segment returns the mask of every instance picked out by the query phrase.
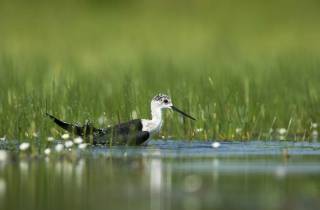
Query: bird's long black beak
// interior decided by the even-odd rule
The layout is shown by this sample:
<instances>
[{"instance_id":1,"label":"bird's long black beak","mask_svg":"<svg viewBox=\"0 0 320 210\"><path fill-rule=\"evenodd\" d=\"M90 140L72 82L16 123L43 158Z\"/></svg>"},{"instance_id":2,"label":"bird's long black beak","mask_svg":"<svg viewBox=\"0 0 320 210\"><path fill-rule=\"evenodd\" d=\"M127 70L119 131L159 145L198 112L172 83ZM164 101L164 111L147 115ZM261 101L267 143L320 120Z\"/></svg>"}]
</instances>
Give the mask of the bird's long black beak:
<instances>
[{"instance_id":1,"label":"bird's long black beak","mask_svg":"<svg viewBox=\"0 0 320 210\"><path fill-rule=\"evenodd\" d=\"M183 115L184 116L189 118L193 120L197 120L191 116L180 110L174 106L171 106L172 110L173 110Z\"/></svg>"}]
</instances>

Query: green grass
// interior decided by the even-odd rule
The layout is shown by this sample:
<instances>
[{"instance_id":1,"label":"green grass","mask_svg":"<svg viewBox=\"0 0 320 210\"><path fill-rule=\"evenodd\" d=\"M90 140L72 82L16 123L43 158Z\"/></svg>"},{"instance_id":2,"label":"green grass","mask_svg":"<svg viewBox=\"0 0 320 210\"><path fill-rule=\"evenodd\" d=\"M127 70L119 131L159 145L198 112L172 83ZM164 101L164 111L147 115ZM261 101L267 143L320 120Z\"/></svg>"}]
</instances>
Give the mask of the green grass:
<instances>
[{"instance_id":1,"label":"green grass","mask_svg":"<svg viewBox=\"0 0 320 210\"><path fill-rule=\"evenodd\" d=\"M133 111L140 117L149 118L149 104L152 97L159 92L171 94L174 104L199 119L195 122L184 120L169 111L165 113L166 120L160 136L178 139L272 139L277 138L269 129L287 128L289 133L284 138L301 140L310 137L312 123L319 122L320 112L320 55L319 2L310 0L305 2L295 1L270 1L266 3L255 1L176 1L128 1L103 3L98 1L58 1L54 3L40 1L24 2L0 1L0 137L5 135L10 139L32 139L35 132L43 139L50 135L59 135L55 126L42 115L46 110L66 120L83 122L88 118L100 127L131 119ZM203 132L195 132L197 128L203 128ZM241 128L241 132L237 133L236 128Z\"/></svg>"}]
</instances>

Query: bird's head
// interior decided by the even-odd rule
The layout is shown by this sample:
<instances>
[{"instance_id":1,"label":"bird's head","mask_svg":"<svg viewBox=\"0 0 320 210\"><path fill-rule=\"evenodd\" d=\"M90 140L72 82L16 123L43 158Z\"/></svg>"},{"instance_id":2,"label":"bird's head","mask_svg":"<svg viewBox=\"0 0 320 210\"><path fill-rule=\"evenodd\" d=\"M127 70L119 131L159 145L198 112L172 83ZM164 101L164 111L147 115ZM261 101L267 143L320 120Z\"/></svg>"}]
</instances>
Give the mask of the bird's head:
<instances>
[{"instance_id":1,"label":"bird's head","mask_svg":"<svg viewBox=\"0 0 320 210\"><path fill-rule=\"evenodd\" d=\"M151 103L151 107L154 109L167 109L165 108L171 109L183 115L184 116L189 118L193 120L197 120L191 116L180 110L176 107L174 106L171 99L168 95L162 94L158 94L152 99Z\"/></svg>"},{"instance_id":2,"label":"bird's head","mask_svg":"<svg viewBox=\"0 0 320 210\"><path fill-rule=\"evenodd\" d=\"M167 108L171 108L172 104L173 106L171 99L168 95L163 94L159 94L157 95L152 99L151 104L152 106L162 109Z\"/></svg>"}]
</instances>

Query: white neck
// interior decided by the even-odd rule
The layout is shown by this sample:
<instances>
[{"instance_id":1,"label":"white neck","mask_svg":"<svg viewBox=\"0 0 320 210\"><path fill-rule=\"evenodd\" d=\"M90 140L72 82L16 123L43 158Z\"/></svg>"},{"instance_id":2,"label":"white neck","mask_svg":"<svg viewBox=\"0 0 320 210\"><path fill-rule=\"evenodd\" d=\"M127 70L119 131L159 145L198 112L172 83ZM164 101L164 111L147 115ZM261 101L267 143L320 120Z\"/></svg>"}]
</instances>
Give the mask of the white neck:
<instances>
[{"instance_id":1,"label":"white neck","mask_svg":"<svg viewBox=\"0 0 320 210\"><path fill-rule=\"evenodd\" d=\"M150 120L142 119L143 129L143 131L147 131L151 133L151 134L156 133L157 133L160 131L162 124L162 109L156 105L152 104L151 105L151 111L152 119Z\"/></svg>"},{"instance_id":2,"label":"white neck","mask_svg":"<svg viewBox=\"0 0 320 210\"><path fill-rule=\"evenodd\" d=\"M162 121L162 109L154 105L151 105L151 111L152 121Z\"/></svg>"}]
</instances>

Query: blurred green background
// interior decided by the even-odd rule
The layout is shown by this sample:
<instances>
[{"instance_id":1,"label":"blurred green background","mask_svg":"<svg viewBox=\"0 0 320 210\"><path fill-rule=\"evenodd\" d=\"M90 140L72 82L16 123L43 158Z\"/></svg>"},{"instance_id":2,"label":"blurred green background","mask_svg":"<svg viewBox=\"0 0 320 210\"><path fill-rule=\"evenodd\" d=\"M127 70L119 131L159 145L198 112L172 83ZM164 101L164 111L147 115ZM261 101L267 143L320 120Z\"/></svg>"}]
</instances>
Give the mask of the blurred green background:
<instances>
[{"instance_id":1,"label":"blurred green background","mask_svg":"<svg viewBox=\"0 0 320 210\"><path fill-rule=\"evenodd\" d=\"M164 138L195 139L277 139L277 129L286 128L285 139L301 139L310 138L312 132L318 129L316 124L319 119L320 38L320 2L315 0L300 1L296 0L271 1L235 0L148 0L104 1L100 0L48 1L33 0L29 1L0 0L0 136L5 136L10 139L22 139L58 135L57 128L42 115L47 110L61 118L73 122L90 119L100 127L137 117L149 118L149 104L152 97L159 92L171 94L174 104L199 119L195 122L181 119L178 115L166 111L166 122L160 135Z\"/></svg>"}]
</instances>

